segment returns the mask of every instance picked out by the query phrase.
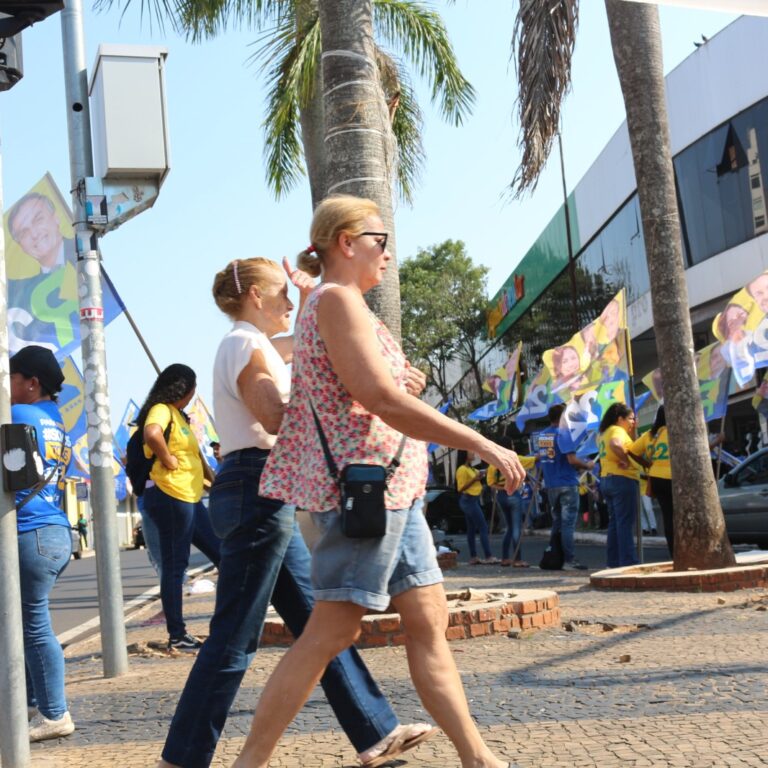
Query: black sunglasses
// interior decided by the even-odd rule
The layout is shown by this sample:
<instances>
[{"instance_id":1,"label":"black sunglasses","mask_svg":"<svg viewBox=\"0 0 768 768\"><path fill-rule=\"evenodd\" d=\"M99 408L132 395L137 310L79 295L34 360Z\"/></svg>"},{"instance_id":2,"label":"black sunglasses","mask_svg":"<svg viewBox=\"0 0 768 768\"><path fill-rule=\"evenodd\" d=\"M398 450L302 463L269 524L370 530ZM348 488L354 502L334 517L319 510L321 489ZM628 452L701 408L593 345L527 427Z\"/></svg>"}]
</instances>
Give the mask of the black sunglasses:
<instances>
[{"instance_id":1,"label":"black sunglasses","mask_svg":"<svg viewBox=\"0 0 768 768\"><path fill-rule=\"evenodd\" d=\"M381 246L382 254L386 249L388 237L388 233L384 232L363 232L357 237L361 237L366 235L370 236L379 237L382 239L376 241L377 245Z\"/></svg>"}]
</instances>

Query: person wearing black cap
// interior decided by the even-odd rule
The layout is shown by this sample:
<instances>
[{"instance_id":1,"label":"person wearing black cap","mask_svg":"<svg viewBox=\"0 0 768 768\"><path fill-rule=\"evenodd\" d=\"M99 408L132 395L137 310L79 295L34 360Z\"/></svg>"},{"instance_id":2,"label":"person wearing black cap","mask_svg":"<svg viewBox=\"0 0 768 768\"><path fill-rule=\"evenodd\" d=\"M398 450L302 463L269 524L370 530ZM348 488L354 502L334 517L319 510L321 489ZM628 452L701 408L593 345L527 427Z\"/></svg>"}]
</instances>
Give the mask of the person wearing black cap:
<instances>
[{"instance_id":1,"label":"person wearing black cap","mask_svg":"<svg viewBox=\"0 0 768 768\"><path fill-rule=\"evenodd\" d=\"M70 735L76 729L67 707L64 684L64 656L52 628L49 610L49 595L58 577L69 563L72 543L70 525L63 507L64 478L71 456L71 443L64 429L63 420L55 401L64 381L61 367L50 350L40 346L27 346L10 358L12 422L32 425L36 431L43 471L42 483L16 494L19 557L30 741L38 741Z\"/></svg>"}]
</instances>

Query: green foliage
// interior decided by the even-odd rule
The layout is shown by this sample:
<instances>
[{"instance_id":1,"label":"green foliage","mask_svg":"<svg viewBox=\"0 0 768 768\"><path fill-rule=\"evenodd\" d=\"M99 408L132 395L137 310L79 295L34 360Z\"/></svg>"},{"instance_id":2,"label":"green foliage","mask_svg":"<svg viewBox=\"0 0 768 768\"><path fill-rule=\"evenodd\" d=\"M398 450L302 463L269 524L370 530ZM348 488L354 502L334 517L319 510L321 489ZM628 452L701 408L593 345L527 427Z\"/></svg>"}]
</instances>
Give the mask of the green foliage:
<instances>
[{"instance_id":1,"label":"green foliage","mask_svg":"<svg viewBox=\"0 0 768 768\"><path fill-rule=\"evenodd\" d=\"M464 242L448 240L440 244L418 252L416 256L402 262L400 268L403 348L409 360L426 372L429 385L435 387L443 399L449 395L449 366L457 365L472 372L475 386L479 390L482 380L478 365L478 358L485 328L485 310L487 303L486 281L488 270L485 266L475 265L467 254Z\"/></svg>"},{"instance_id":2,"label":"green foliage","mask_svg":"<svg viewBox=\"0 0 768 768\"><path fill-rule=\"evenodd\" d=\"M313 99L322 46L316 2L309 0L95 0L95 8L121 7L124 14L133 3L139 5L142 18L146 15L162 29L166 22L195 43L212 38L231 28L252 28L260 31L256 52L250 57L267 77L267 109L263 125L265 136L265 160L267 181L278 199L288 193L305 174L299 112ZM410 204L424 164L425 154L421 138L422 116L405 62L430 83L432 102L438 104L444 119L458 126L470 114L476 93L460 70L442 18L425 3L414 0L374 0L374 21L376 30L384 42L401 52L404 60L399 61L379 47L377 54L382 83L389 106L398 153L395 164L397 185L401 199ZM304 29L297 30L297 7L303 1L310 17Z\"/></svg>"}]
</instances>

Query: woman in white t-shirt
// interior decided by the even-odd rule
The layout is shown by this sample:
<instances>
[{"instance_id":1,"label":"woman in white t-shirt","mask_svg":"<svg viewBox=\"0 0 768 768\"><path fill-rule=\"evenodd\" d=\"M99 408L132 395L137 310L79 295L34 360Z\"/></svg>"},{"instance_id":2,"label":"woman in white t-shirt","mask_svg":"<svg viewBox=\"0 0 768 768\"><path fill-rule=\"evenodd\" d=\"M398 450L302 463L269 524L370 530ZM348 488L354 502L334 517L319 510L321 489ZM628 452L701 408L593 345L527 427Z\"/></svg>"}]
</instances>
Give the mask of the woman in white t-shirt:
<instances>
[{"instance_id":1,"label":"woman in white t-shirt","mask_svg":"<svg viewBox=\"0 0 768 768\"><path fill-rule=\"evenodd\" d=\"M180 699L166 742L159 766L209 765L233 700L258 644L268 606L271 602L295 637L301 633L313 607L310 579L310 557L295 521L295 507L258 496L261 472L276 438L291 385L287 365L292 359L293 337L272 338L289 330L292 307L285 275L277 263L261 258L234 261L216 275L212 291L217 304L235 323L219 345L214 367L214 409L222 459L210 496L209 508L213 529L222 539L216 605L208 637L199 652ZM321 682L333 710L365 767L382 765L436 732L427 724L401 725L353 647L338 656L329 666ZM313 287L313 279L284 261L283 266L293 284L299 289L301 306Z\"/></svg>"}]
</instances>

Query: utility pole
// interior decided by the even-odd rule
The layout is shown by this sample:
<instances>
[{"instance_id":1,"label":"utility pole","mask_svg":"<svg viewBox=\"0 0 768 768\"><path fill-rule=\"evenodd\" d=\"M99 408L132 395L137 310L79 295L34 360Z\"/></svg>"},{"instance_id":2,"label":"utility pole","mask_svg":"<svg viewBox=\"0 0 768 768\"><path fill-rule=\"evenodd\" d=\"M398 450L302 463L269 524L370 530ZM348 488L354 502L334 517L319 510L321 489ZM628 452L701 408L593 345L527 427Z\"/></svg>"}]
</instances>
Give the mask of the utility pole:
<instances>
[{"instance_id":1,"label":"utility pole","mask_svg":"<svg viewBox=\"0 0 768 768\"><path fill-rule=\"evenodd\" d=\"M61 16L74 222L75 231L80 321L91 484L102 650L102 662L105 678L125 674L128 670L119 552L113 468L113 439L109 409L98 235L87 223L85 205L85 179L93 174L88 88L81 0L66 0Z\"/></svg>"},{"instance_id":2,"label":"utility pole","mask_svg":"<svg viewBox=\"0 0 768 768\"><path fill-rule=\"evenodd\" d=\"M27 768L30 763L25 668L22 621L15 493L6 491L0 483L0 690L3 696L2 715L0 719L0 762L6 768ZM10 382L8 359L9 347L7 324L7 289L4 229L0 227L0 341L0 423L11 423ZM2 177L0 173L0 216L3 210ZM2 167L0 154L0 172Z\"/></svg>"}]
</instances>

